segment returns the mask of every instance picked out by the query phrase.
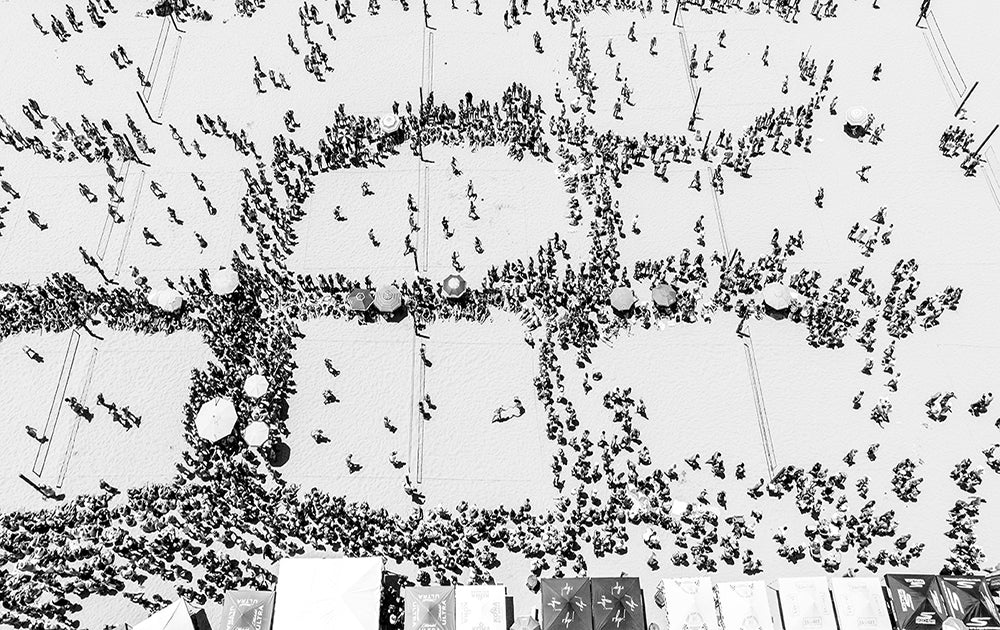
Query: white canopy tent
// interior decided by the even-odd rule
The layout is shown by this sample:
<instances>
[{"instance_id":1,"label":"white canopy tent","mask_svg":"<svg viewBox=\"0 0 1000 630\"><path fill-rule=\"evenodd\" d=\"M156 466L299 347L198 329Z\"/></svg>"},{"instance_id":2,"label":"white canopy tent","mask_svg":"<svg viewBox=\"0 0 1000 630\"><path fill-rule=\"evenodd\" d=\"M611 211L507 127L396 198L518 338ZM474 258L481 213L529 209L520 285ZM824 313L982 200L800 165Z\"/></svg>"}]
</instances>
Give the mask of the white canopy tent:
<instances>
[{"instance_id":1,"label":"white canopy tent","mask_svg":"<svg viewBox=\"0 0 1000 630\"><path fill-rule=\"evenodd\" d=\"M506 603L506 587L501 585L478 585L474 586L456 586L456 630L507 630Z\"/></svg>"},{"instance_id":2,"label":"white canopy tent","mask_svg":"<svg viewBox=\"0 0 1000 630\"><path fill-rule=\"evenodd\" d=\"M882 582L877 578L831 578L831 588L837 619L841 630L892 630L882 591Z\"/></svg>"},{"instance_id":3,"label":"white canopy tent","mask_svg":"<svg viewBox=\"0 0 1000 630\"><path fill-rule=\"evenodd\" d=\"M131 627L131 630L195 630L190 616L190 612L186 603L183 599L179 600L155 613L143 621Z\"/></svg>"},{"instance_id":4,"label":"white canopy tent","mask_svg":"<svg viewBox=\"0 0 1000 630\"><path fill-rule=\"evenodd\" d=\"M720 630L711 581L708 577L693 577L691 578L665 578L660 582L665 602L664 606L670 630Z\"/></svg>"},{"instance_id":5,"label":"white canopy tent","mask_svg":"<svg viewBox=\"0 0 1000 630\"><path fill-rule=\"evenodd\" d=\"M775 630L765 582L761 580L717 583L716 587L723 628L727 630Z\"/></svg>"},{"instance_id":6,"label":"white canopy tent","mask_svg":"<svg viewBox=\"0 0 1000 630\"><path fill-rule=\"evenodd\" d=\"M273 630L379 630L379 610L383 561L379 558L292 558L279 561Z\"/></svg>"},{"instance_id":7,"label":"white canopy tent","mask_svg":"<svg viewBox=\"0 0 1000 630\"><path fill-rule=\"evenodd\" d=\"M839 630L833 610L826 577L815 578L782 578L777 580L780 606L784 630Z\"/></svg>"}]
</instances>

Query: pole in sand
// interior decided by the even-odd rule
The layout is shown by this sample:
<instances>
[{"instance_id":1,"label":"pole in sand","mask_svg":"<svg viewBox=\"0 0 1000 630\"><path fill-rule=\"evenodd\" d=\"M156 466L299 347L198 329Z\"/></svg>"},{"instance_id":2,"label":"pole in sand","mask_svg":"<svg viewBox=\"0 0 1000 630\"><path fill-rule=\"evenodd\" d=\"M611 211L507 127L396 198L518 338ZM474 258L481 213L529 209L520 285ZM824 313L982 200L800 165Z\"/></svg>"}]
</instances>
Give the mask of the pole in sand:
<instances>
[{"instance_id":1,"label":"pole in sand","mask_svg":"<svg viewBox=\"0 0 1000 630\"><path fill-rule=\"evenodd\" d=\"M956 117L962 112L967 101L980 82L976 81L972 87L967 91L961 102L953 115Z\"/></svg>"}]
</instances>

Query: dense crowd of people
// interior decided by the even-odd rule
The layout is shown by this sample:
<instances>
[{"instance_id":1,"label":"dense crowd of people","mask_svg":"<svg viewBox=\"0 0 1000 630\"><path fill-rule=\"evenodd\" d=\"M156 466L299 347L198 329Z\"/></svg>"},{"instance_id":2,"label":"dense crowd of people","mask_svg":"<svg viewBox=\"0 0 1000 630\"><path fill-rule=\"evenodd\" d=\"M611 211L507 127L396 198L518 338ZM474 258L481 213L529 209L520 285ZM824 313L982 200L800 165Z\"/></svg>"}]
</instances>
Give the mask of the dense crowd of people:
<instances>
[{"instance_id":1,"label":"dense crowd of people","mask_svg":"<svg viewBox=\"0 0 1000 630\"><path fill-rule=\"evenodd\" d=\"M183 422L187 444L172 483L119 490L102 481L100 493L71 498L49 510L0 515L0 565L18 569L0 572L0 626L51 629L76 628L80 600L92 595L121 595L152 612L165 602L140 588L152 576L164 580L196 605L220 601L227 589L272 587L271 562L309 550L380 556L416 569L409 577L419 584L491 581L502 550L530 559L529 588L537 589L538 577L586 574L588 557L630 553L628 525L642 525L651 569L665 564L713 573L723 562L751 576L764 570L751 544L770 500L792 501L809 523L801 533L785 529L772 536L779 556L794 564L807 558L830 572L905 566L921 555L925 545L899 533L896 515L868 498L868 477L849 487L846 474L819 463L808 469L789 464L769 478L748 479L745 464L693 453L681 467L655 460L642 435L647 407L628 387L612 387L602 397L609 422L600 433L583 428L570 394L563 352L574 358L588 392L603 378L590 361L598 344L638 325L706 322L724 313L740 323L773 315L805 328L812 346L837 348L854 338L869 353L875 352L879 319L883 324L883 366L895 390L894 344L959 306L960 287L919 298L916 260L898 261L890 290L880 295L862 266L827 284L816 270L793 271L792 258L805 247L803 234L772 233L771 250L760 257L707 249L702 218L694 227L691 246L661 258L622 264L619 244L638 228L615 197L625 174L646 167L666 183L679 166L702 162L710 171L707 194L724 195L726 177L752 177L752 163L809 151L816 117L835 114L832 59L817 83L817 61L803 52L799 79L814 89L806 102L760 112L744 130L700 130L694 117L688 132L623 135L587 124L598 95L583 15L599 8L653 12L652 0L544 2L544 15L569 24L572 42L568 65L573 81L555 94L556 109L525 85L514 83L494 102L469 95L452 106L429 95L420 103L392 104L399 128L387 132L379 118L334 109L320 139L300 140L294 110L285 113L286 130L258 147L250 131L216 114L202 113L194 120L203 141L224 139L252 166L241 168L247 188L235 212L254 245L242 244L230 262L241 286L228 296L214 294L208 272L167 281L186 296L183 309L168 313L148 303L149 281L133 266L134 288L112 279L84 248L80 254L105 282L89 288L70 273L55 273L39 284L0 285L0 336L102 326L145 333L198 330L216 357L205 370L194 370ZM383 315L349 308L346 297L360 287L375 290L372 281L335 273L300 274L289 263L316 179L339 169L377 169L407 150L418 158L429 147L504 147L511 159L555 162L568 198L568 226L588 225L588 259L572 260L561 235L546 236L534 256L500 263L459 300L444 296L441 285L423 276L397 283L416 331L444 318L484 322L499 310L520 314L539 359L534 383L553 450L552 485L560 494L554 505L424 507L421 493L406 479L414 510L401 514L287 482L277 462L279 450L294 428L286 410L296 385L292 355L304 320L331 316L376 325ZM104 121L60 121L31 101L23 107L31 132L1 118L0 142L46 159L105 163L110 195L122 178L112 161L137 161L157 150L132 119L126 133ZM955 546L946 568L955 573L978 567L984 560L973 530L981 497L958 501L948 518ZM212 445L198 436L193 419L201 404L218 396L232 397L241 421L232 436ZM731 510L726 491L704 492L687 504L673 496L683 478L699 474L725 480L730 473L757 503L748 515ZM801 8L798 0L702 0L692 10L765 12L794 23ZM308 2L299 9L306 71L323 81L330 60L309 28L327 24ZM670 285L677 297L669 307L644 302L617 312L607 302L613 288ZM892 491L903 502L916 501L921 489L914 462L906 460L893 468ZM871 235L857 225L849 236L870 256L876 243L890 244L883 208ZM267 421L273 437L262 449L249 449L237 435L251 418ZM788 308L770 309L759 299L763 287L777 281L795 292ZM964 459L951 474L959 488L971 495L982 481L982 472ZM253 80L258 92L291 88L282 74L264 70L256 59ZM245 377L263 372L272 386L262 398L251 400L240 393ZM97 402L127 428L139 426L139 417L102 398ZM511 2L504 19L511 28L529 11L527 0ZM836 17L836 2L815 0L809 13L817 19ZM890 421L891 402L881 397L870 415L879 425ZM185 154L200 153L197 138L186 141L174 127L171 136ZM945 415L950 396L940 394L928 404L928 414ZM264 0L237 0L238 13L247 16L264 7ZM409 256L419 227L413 219L401 247ZM336 18L350 23L351 1L337 0ZM942 152L969 143L955 135L942 140ZM477 215L474 182L468 181L469 217ZM865 134L876 143L883 129L870 118ZM969 406L975 416L986 412L992 394ZM88 200L104 188L90 182L79 189ZM84 400L71 402L77 415L92 415ZM3 191L17 200L15 185L3 180ZM107 214L120 221L114 193ZM989 467L1000 471L993 449L988 451ZM871 444L866 453L875 462L879 445ZM453 177L461 177L461 165L452 159ZM709 66L710 52L692 68ZM421 210L410 196L410 217ZM700 174L688 186L701 191ZM217 212L206 195L206 213ZM854 450L843 461L854 466Z\"/></svg>"}]
</instances>

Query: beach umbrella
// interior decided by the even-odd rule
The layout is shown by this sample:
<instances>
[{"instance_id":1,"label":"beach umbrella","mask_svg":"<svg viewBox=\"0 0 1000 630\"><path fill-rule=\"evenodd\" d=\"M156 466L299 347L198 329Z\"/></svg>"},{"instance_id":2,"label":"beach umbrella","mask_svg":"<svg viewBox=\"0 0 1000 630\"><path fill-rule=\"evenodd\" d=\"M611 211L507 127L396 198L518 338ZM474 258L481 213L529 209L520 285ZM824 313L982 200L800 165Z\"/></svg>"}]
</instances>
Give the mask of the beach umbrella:
<instances>
[{"instance_id":1,"label":"beach umbrella","mask_svg":"<svg viewBox=\"0 0 1000 630\"><path fill-rule=\"evenodd\" d=\"M163 310L169 312L174 312L181 308L184 300L182 295L177 290L170 288L153 291L150 295L150 301Z\"/></svg>"},{"instance_id":2,"label":"beach umbrella","mask_svg":"<svg viewBox=\"0 0 1000 630\"><path fill-rule=\"evenodd\" d=\"M391 134L397 131L401 125L401 119L396 115L391 113L385 115L380 118L379 123L381 131L386 134Z\"/></svg>"},{"instance_id":3,"label":"beach umbrella","mask_svg":"<svg viewBox=\"0 0 1000 630\"><path fill-rule=\"evenodd\" d=\"M529 616L519 616L510 627L510 630L540 630L541 627L537 620Z\"/></svg>"},{"instance_id":4,"label":"beach umbrella","mask_svg":"<svg viewBox=\"0 0 1000 630\"><path fill-rule=\"evenodd\" d=\"M374 304L377 309L384 313L391 313L399 309L402 304L402 296L398 288L392 285L386 285L378 289L374 297Z\"/></svg>"},{"instance_id":5,"label":"beach umbrella","mask_svg":"<svg viewBox=\"0 0 1000 630\"><path fill-rule=\"evenodd\" d=\"M195 423L197 431L202 438L214 443L229 435L232 431L237 419L235 407L229 398L214 398L203 405L196 416Z\"/></svg>"},{"instance_id":6,"label":"beach umbrella","mask_svg":"<svg viewBox=\"0 0 1000 630\"><path fill-rule=\"evenodd\" d=\"M667 308L671 307L677 303L677 292L671 286L664 284L660 284L653 287L651 291L651 297L654 304L661 307Z\"/></svg>"},{"instance_id":7,"label":"beach umbrella","mask_svg":"<svg viewBox=\"0 0 1000 630\"><path fill-rule=\"evenodd\" d=\"M856 127L859 126L863 126L867 124L869 113L867 109L861 106L854 106L847 110L845 121L847 125Z\"/></svg>"},{"instance_id":8,"label":"beach umbrella","mask_svg":"<svg viewBox=\"0 0 1000 630\"><path fill-rule=\"evenodd\" d=\"M356 289L349 294L347 298L348 307L354 311L365 311L369 309L374 301L374 297L372 292L364 289Z\"/></svg>"},{"instance_id":9,"label":"beach umbrella","mask_svg":"<svg viewBox=\"0 0 1000 630\"><path fill-rule=\"evenodd\" d=\"M239 285L239 278L237 273L230 268L217 270L210 277L212 291L218 295L227 295L233 292Z\"/></svg>"},{"instance_id":10,"label":"beach umbrella","mask_svg":"<svg viewBox=\"0 0 1000 630\"><path fill-rule=\"evenodd\" d=\"M248 424L243 433L243 439L250 447L260 447L269 439L269 428L266 423L259 421L255 421Z\"/></svg>"},{"instance_id":11,"label":"beach umbrella","mask_svg":"<svg viewBox=\"0 0 1000 630\"><path fill-rule=\"evenodd\" d=\"M245 379L244 386L244 393L251 398L260 398L266 393L269 385L267 378L260 374L252 374Z\"/></svg>"},{"instance_id":12,"label":"beach umbrella","mask_svg":"<svg viewBox=\"0 0 1000 630\"><path fill-rule=\"evenodd\" d=\"M617 311L624 312L632 308L637 300L633 290L628 287L621 286L616 288L611 292L610 299L610 303L613 309Z\"/></svg>"},{"instance_id":13,"label":"beach umbrella","mask_svg":"<svg viewBox=\"0 0 1000 630\"><path fill-rule=\"evenodd\" d=\"M788 288L779 283L773 282L765 286L761 293L763 301L769 308L779 311L787 309L791 303L791 294Z\"/></svg>"},{"instance_id":14,"label":"beach umbrella","mask_svg":"<svg viewBox=\"0 0 1000 630\"><path fill-rule=\"evenodd\" d=\"M463 296L467 289L467 283L462 276L455 274L451 274L445 278L442 284L442 290L445 296L451 298L459 298Z\"/></svg>"}]
</instances>

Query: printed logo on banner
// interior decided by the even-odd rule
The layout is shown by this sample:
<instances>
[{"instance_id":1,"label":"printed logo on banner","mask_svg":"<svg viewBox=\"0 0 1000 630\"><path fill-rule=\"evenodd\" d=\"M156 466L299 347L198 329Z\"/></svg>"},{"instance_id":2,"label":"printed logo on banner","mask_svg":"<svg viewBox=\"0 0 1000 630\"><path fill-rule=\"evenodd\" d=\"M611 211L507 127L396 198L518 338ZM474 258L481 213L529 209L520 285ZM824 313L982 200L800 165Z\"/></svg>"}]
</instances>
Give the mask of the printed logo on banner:
<instances>
[{"instance_id":1,"label":"printed logo on banner","mask_svg":"<svg viewBox=\"0 0 1000 630\"><path fill-rule=\"evenodd\" d=\"M915 608L912 597L909 593L902 589L897 589L897 596L900 602L901 612L905 613L911 610L915 610Z\"/></svg>"}]
</instances>

